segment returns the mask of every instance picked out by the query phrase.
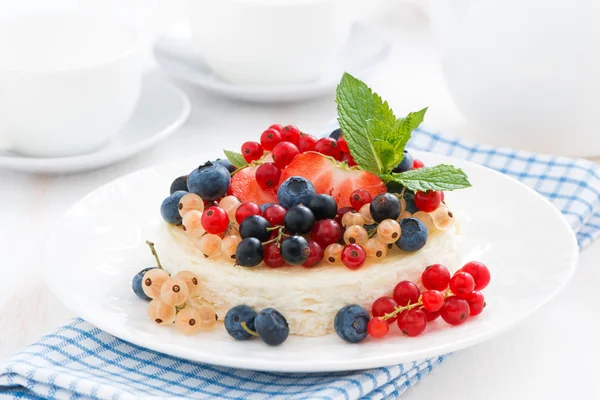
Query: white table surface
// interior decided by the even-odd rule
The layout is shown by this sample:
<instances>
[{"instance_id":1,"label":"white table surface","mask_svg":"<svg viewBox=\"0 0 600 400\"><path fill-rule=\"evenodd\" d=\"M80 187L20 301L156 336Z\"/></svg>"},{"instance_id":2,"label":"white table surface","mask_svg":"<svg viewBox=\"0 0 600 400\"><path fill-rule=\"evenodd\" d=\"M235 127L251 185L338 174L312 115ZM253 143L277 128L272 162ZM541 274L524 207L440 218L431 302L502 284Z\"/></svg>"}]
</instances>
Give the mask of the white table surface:
<instances>
[{"instance_id":1,"label":"white table surface","mask_svg":"<svg viewBox=\"0 0 600 400\"><path fill-rule=\"evenodd\" d=\"M75 201L98 186L137 169L209 149L218 152L222 148L236 148L247 135L257 136L273 122L296 124L304 130L317 132L335 117L333 97L300 104L262 106L233 102L211 96L180 82L175 82L188 93L193 103L193 111L188 123L177 133L157 147L129 160L101 170L71 176L36 176L0 170L0 320L0 360L8 358L11 354L73 316L48 290L39 276L44 267L40 259L41 248L51 224ZM407 400L438 399L550 399L600 398L600 383L597 379L596 357L600 352L600 297L596 294L600 275L597 261L600 257L600 243L595 243L583 252L576 274L564 292L530 319L497 338L454 354L421 383L410 389L402 398ZM391 58L367 81L400 114L429 105L428 123L441 131L450 131L482 141L463 120L446 91L424 16L404 5L396 5L385 14L371 16L369 22L391 36L395 46Z\"/></svg>"}]
</instances>

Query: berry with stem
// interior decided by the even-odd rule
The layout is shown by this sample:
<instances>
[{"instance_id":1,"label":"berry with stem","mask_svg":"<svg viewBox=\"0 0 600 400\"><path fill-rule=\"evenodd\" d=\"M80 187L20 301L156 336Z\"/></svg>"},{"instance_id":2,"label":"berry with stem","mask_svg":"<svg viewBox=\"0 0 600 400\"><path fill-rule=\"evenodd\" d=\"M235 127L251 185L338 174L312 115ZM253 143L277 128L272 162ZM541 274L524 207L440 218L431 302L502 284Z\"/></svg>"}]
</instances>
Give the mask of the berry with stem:
<instances>
[{"instance_id":1,"label":"berry with stem","mask_svg":"<svg viewBox=\"0 0 600 400\"><path fill-rule=\"evenodd\" d=\"M406 310L407 311L402 312L398 318L398 326L405 336L414 337L421 335L425 330L427 323L427 317L423 311L417 308Z\"/></svg>"},{"instance_id":2,"label":"berry with stem","mask_svg":"<svg viewBox=\"0 0 600 400\"><path fill-rule=\"evenodd\" d=\"M396 301L392 297L388 296L384 296L379 298L373 303L371 312L372 312L373 317L382 317L388 314L393 313L398 305ZM396 317L392 317L385 320L388 324L395 322L397 318Z\"/></svg>"},{"instance_id":3,"label":"berry with stem","mask_svg":"<svg viewBox=\"0 0 600 400\"><path fill-rule=\"evenodd\" d=\"M259 215L253 215L248 217L243 220L239 227L239 232L242 239L253 237L258 239L262 242L268 241L270 236L270 230L271 226L267 220L263 217Z\"/></svg>"},{"instance_id":4,"label":"berry with stem","mask_svg":"<svg viewBox=\"0 0 600 400\"><path fill-rule=\"evenodd\" d=\"M444 303L444 296L442 292L435 290L430 290L422 293L421 298L422 303L424 308L428 311L433 312L439 311Z\"/></svg>"},{"instance_id":5,"label":"berry with stem","mask_svg":"<svg viewBox=\"0 0 600 400\"><path fill-rule=\"evenodd\" d=\"M252 308L246 305L239 305L230 309L227 313L224 319L224 324L228 334L237 340L247 340L253 337L252 331L255 333L254 321L257 314Z\"/></svg>"},{"instance_id":6,"label":"berry with stem","mask_svg":"<svg viewBox=\"0 0 600 400\"><path fill-rule=\"evenodd\" d=\"M264 151L260 143L253 141L248 141L243 144L241 148L241 152L246 162L250 163L253 161L259 160L263 155Z\"/></svg>"},{"instance_id":7,"label":"berry with stem","mask_svg":"<svg viewBox=\"0 0 600 400\"><path fill-rule=\"evenodd\" d=\"M398 283L395 287L393 291L393 297L396 302L399 306L406 306L410 304L416 304L419 300L420 295L420 291L416 284L410 281L405 280Z\"/></svg>"},{"instance_id":8,"label":"berry with stem","mask_svg":"<svg viewBox=\"0 0 600 400\"><path fill-rule=\"evenodd\" d=\"M371 318L368 323L367 328L368 332L370 336L378 339L384 337L388 334L389 330L389 324L385 321L379 318Z\"/></svg>"}]
</instances>

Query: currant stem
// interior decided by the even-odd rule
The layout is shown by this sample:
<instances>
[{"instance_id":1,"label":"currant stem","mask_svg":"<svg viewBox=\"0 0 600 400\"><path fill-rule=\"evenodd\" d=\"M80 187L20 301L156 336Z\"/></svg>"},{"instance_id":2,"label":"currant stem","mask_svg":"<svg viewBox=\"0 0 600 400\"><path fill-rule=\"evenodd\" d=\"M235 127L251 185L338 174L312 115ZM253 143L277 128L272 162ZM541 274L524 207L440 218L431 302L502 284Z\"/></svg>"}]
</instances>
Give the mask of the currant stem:
<instances>
[{"instance_id":1,"label":"currant stem","mask_svg":"<svg viewBox=\"0 0 600 400\"><path fill-rule=\"evenodd\" d=\"M152 253L155 258L157 263L157 267L162 270L164 270L164 268L163 268L157 253L155 247L154 243L150 241L146 241L146 243L150 248Z\"/></svg>"},{"instance_id":2,"label":"currant stem","mask_svg":"<svg viewBox=\"0 0 600 400\"><path fill-rule=\"evenodd\" d=\"M396 316L404 311L423 306L422 295L420 295L418 300L415 304L410 304L410 302L405 306L399 306L395 307L394 311L379 317L380 320L385 320L396 317ZM443 293L444 298L450 297L452 294L448 287Z\"/></svg>"},{"instance_id":3,"label":"currant stem","mask_svg":"<svg viewBox=\"0 0 600 400\"><path fill-rule=\"evenodd\" d=\"M290 235L283 233L284 227L280 225L276 225L278 226L267 228L267 231L272 231L279 230L277 237L274 238L262 243L264 245L265 245L273 243L279 243L284 237L288 237Z\"/></svg>"},{"instance_id":4,"label":"currant stem","mask_svg":"<svg viewBox=\"0 0 600 400\"><path fill-rule=\"evenodd\" d=\"M259 336L256 332L252 330L247 326L246 322L241 322L240 324L245 331L249 334L253 336Z\"/></svg>"}]
</instances>

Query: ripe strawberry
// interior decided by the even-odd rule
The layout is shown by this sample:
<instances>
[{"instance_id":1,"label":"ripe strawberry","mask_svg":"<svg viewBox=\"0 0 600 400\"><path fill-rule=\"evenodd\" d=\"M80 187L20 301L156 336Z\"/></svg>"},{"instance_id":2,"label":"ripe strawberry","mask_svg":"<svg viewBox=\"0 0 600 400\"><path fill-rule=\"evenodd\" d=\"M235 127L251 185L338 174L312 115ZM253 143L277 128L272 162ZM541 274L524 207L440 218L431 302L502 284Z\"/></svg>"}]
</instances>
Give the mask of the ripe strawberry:
<instances>
[{"instance_id":1,"label":"ripe strawberry","mask_svg":"<svg viewBox=\"0 0 600 400\"><path fill-rule=\"evenodd\" d=\"M288 178L292 176L301 176L306 178L312 182L318 194L328 194L334 197L337 203L339 208L350 206L350 196L353 191L357 189L363 189L369 192L373 197L386 191L385 184L374 174L356 169L350 169L331 159L315 152L308 152L297 155L295 158L284 170L281 177L280 182L284 182Z\"/></svg>"},{"instance_id":2,"label":"ripe strawberry","mask_svg":"<svg viewBox=\"0 0 600 400\"><path fill-rule=\"evenodd\" d=\"M277 203L277 188L262 189L256 180L256 171L259 166L251 166L241 170L232 176L230 187L228 192L236 197L242 202L250 201L260 205L267 203Z\"/></svg>"}]
</instances>

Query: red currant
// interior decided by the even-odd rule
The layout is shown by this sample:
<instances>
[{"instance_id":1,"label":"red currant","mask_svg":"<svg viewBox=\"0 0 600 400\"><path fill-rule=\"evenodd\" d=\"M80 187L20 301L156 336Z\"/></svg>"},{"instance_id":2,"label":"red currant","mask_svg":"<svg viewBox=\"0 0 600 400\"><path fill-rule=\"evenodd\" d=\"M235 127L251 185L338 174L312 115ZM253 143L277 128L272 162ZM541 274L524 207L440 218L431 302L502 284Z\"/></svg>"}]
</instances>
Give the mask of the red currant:
<instances>
[{"instance_id":1,"label":"red currant","mask_svg":"<svg viewBox=\"0 0 600 400\"><path fill-rule=\"evenodd\" d=\"M260 159L263 155L264 151L261 145L257 142L252 141L248 141L243 144L241 150L243 156L247 163Z\"/></svg>"},{"instance_id":2,"label":"red currant","mask_svg":"<svg viewBox=\"0 0 600 400\"><path fill-rule=\"evenodd\" d=\"M356 210L360 210L363 205L371 202L372 198L371 194L367 191L363 189L357 189L352 192L349 199L352 207Z\"/></svg>"},{"instance_id":3,"label":"red currant","mask_svg":"<svg viewBox=\"0 0 600 400\"><path fill-rule=\"evenodd\" d=\"M284 224L284 218L287 211L282 205L275 204L266 208L264 212L264 218L268 221L271 226L276 226Z\"/></svg>"},{"instance_id":4,"label":"red currant","mask_svg":"<svg viewBox=\"0 0 600 400\"><path fill-rule=\"evenodd\" d=\"M481 314L486 305L484 297L482 293L478 291L474 291L465 297L465 300L469 303L470 312L470 316L475 316Z\"/></svg>"},{"instance_id":5,"label":"red currant","mask_svg":"<svg viewBox=\"0 0 600 400\"><path fill-rule=\"evenodd\" d=\"M425 313L428 322L437 319L440 315L440 311L431 312L423 308L421 310Z\"/></svg>"},{"instance_id":6,"label":"red currant","mask_svg":"<svg viewBox=\"0 0 600 400\"><path fill-rule=\"evenodd\" d=\"M271 151L275 145L282 141L282 137L281 133L277 130L270 128L262 132L260 139L261 146L265 150Z\"/></svg>"},{"instance_id":7,"label":"red currant","mask_svg":"<svg viewBox=\"0 0 600 400\"><path fill-rule=\"evenodd\" d=\"M309 151L313 151L318 140L318 139L311 135L307 134L301 134L301 135L298 141L298 150L302 153Z\"/></svg>"},{"instance_id":8,"label":"red currant","mask_svg":"<svg viewBox=\"0 0 600 400\"><path fill-rule=\"evenodd\" d=\"M421 299L424 307L427 311L434 312L439 311L443 305L444 301L444 295L440 291L434 290L429 290L431 291L426 291L422 293Z\"/></svg>"},{"instance_id":9,"label":"red currant","mask_svg":"<svg viewBox=\"0 0 600 400\"><path fill-rule=\"evenodd\" d=\"M340 224L336 221L332 219L325 219L316 221L311 232L311 239L318 243L323 249L327 248L331 244L338 242L342 234L342 229Z\"/></svg>"},{"instance_id":10,"label":"red currant","mask_svg":"<svg viewBox=\"0 0 600 400\"><path fill-rule=\"evenodd\" d=\"M352 155L349 153L344 153L342 157L342 161L345 161L348 165L350 167L356 166L357 164L354 159Z\"/></svg>"},{"instance_id":11,"label":"red currant","mask_svg":"<svg viewBox=\"0 0 600 400\"><path fill-rule=\"evenodd\" d=\"M373 317L381 317L387 314L392 313L397 305L396 301L392 297L384 296L379 298L373 303L372 308L372 313ZM396 321L397 317L393 317L386 320L387 323L390 324Z\"/></svg>"},{"instance_id":12,"label":"red currant","mask_svg":"<svg viewBox=\"0 0 600 400\"><path fill-rule=\"evenodd\" d=\"M282 132L281 130L283 141L285 141L290 142L295 145L298 145L301 132L300 131L296 126L290 125L286 125L288 126L283 127Z\"/></svg>"},{"instance_id":13,"label":"red currant","mask_svg":"<svg viewBox=\"0 0 600 400\"><path fill-rule=\"evenodd\" d=\"M443 291L447 289L450 279L450 273L446 267L440 264L434 264L427 267L423 272L421 278L423 286L428 290L432 290Z\"/></svg>"},{"instance_id":14,"label":"red currant","mask_svg":"<svg viewBox=\"0 0 600 400\"><path fill-rule=\"evenodd\" d=\"M441 197L441 201L444 202L445 200L445 196L444 192L440 192Z\"/></svg>"},{"instance_id":15,"label":"red currant","mask_svg":"<svg viewBox=\"0 0 600 400\"><path fill-rule=\"evenodd\" d=\"M342 135L341 135L338 140L338 145L342 152L348 153L349 151L348 145L344 136Z\"/></svg>"},{"instance_id":16,"label":"red currant","mask_svg":"<svg viewBox=\"0 0 600 400\"><path fill-rule=\"evenodd\" d=\"M413 169L417 169L422 168L424 167L424 163L420 160L418 159L414 159L413 164Z\"/></svg>"},{"instance_id":17,"label":"red currant","mask_svg":"<svg viewBox=\"0 0 600 400\"><path fill-rule=\"evenodd\" d=\"M308 257L306 261L302 265L306 267L314 267L320 263L324 256L324 251L322 247L314 240L309 240L309 244L310 252Z\"/></svg>"},{"instance_id":18,"label":"red currant","mask_svg":"<svg viewBox=\"0 0 600 400\"><path fill-rule=\"evenodd\" d=\"M275 187L279 184L279 180L281 175L281 170L273 163L268 162L262 164L257 168L255 176L257 182L261 188L266 189Z\"/></svg>"},{"instance_id":19,"label":"red currant","mask_svg":"<svg viewBox=\"0 0 600 400\"><path fill-rule=\"evenodd\" d=\"M418 336L422 334L425 330L427 323L427 317L423 311L415 308L413 309L407 310L401 313L398 319L398 326L405 336L406 335L412 337Z\"/></svg>"},{"instance_id":20,"label":"red currant","mask_svg":"<svg viewBox=\"0 0 600 400\"><path fill-rule=\"evenodd\" d=\"M429 191L425 192L417 191L414 196L414 201L417 208L421 211L427 212L431 212L437 209L441 202L441 196L440 192L433 191Z\"/></svg>"},{"instance_id":21,"label":"red currant","mask_svg":"<svg viewBox=\"0 0 600 400\"><path fill-rule=\"evenodd\" d=\"M335 159L341 159L342 153L341 149L340 149L336 140L332 138L326 137L328 138L323 138L319 139L315 147L315 151L325 155L333 157Z\"/></svg>"},{"instance_id":22,"label":"red currant","mask_svg":"<svg viewBox=\"0 0 600 400\"><path fill-rule=\"evenodd\" d=\"M460 270L461 271L468 273L473 277L475 284L474 290L480 291L487 287L491 279L490 272L486 265L480 262L476 261L472 261L464 265Z\"/></svg>"},{"instance_id":23,"label":"red currant","mask_svg":"<svg viewBox=\"0 0 600 400\"><path fill-rule=\"evenodd\" d=\"M359 269L364 263L366 259L366 254L363 248L356 244L349 244L344 247L341 258L344 265L348 268L354 270Z\"/></svg>"},{"instance_id":24,"label":"red currant","mask_svg":"<svg viewBox=\"0 0 600 400\"><path fill-rule=\"evenodd\" d=\"M475 284L473 277L469 273L458 271L451 279L449 285L450 289L454 295L458 296L463 298L469 294L474 290Z\"/></svg>"},{"instance_id":25,"label":"red currant","mask_svg":"<svg viewBox=\"0 0 600 400\"><path fill-rule=\"evenodd\" d=\"M221 208L217 206L212 206L204 210L201 218L201 222L202 226L208 233L215 234L219 234L225 232L229 224L229 218L227 212Z\"/></svg>"},{"instance_id":26,"label":"red currant","mask_svg":"<svg viewBox=\"0 0 600 400\"><path fill-rule=\"evenodd\" d=\"M289 164L290 164L295 157L299 154L298 148L293 144L289 142L281 142L275 146L272 153L273 159L276 165L281 169L285 168Z\"/></svg>"},{"instance_id":27,"label":"red currant","mask_svg":"<svg viewBox=\"0 0 600 400\"><path fill-rule=\"evenodd\" d=\"M282 138L283 140L283 136L282 132L284 128L284 126L280 124L273 124L267 129L273 129L277 131L281 134L282 134Z\"/></svg>"},{"instance_id":28,"label":"red currant","mask_svg":"<svg viewBox=\"0 0 600 400\"><path fill-rule=\"evenodd\" d=\"M469 303L464 299L455 296L451 296L445 299L444 304L440 312L442 319L447 323L451 325L459 325L465 322L468 317L470 313Z\"/></svg>"},{"instance_id":29,"label":"red currant","mask_svg":"<svg viewBox=\"0 0 600 400\"><path fill-rule=\"evenodd\" d=\"M420 290L413 282L409 281L400 281L395 287L393 291L393 297L396 302L399 306L407 306L410 302L410 304L414 304L418 302L420 294Z\"/></svg>"},{"instance_id":30,"label":"red currant","mask_svg":"<svg viewBox=\"0 0 600 400\"><path fill-rule=\"evenodd\" d=\"M382 338L386 336L389 331L389 325L387 321L382 320L378 318L371 318L367 326L367 330L370 336L377 338Z\"/></svg>"},{"instance_id":31,"label":"red currant","mask_svg":"<svg viewBox=\"0 0 600 400\"><path fill-rule=\"evenodd\" d=\"M277 243L270 243L264 246L264 258L263 260L266 265L272 268L282 267L285 263L285 262L281 254L280 249Z\"/></svg>"},{"instance_id":32,"label":"red currant","mask_svg":"<svg viewBox=\"0 0 600 400\"><path fill-rule=\"evenodd\" d=\"M354 208L350 207L344 207L339 209L338 210L337 215L335 218L336 221L341 224L341 221L344 215L349 212L356 212L356 210Z\"/></svg>"},{"instance_id":33,"label":"red currant","mask_svg":"<svg viewBox=\"0 0 600 400\"><path fill-rule=\"evenodd\" d=\"M235 214L235 218L238 224L241 224L244 219L252 215L262 215L261 209L257 204L250 202L244 202L237 209Z\"/></svg>"}]
</instances>

